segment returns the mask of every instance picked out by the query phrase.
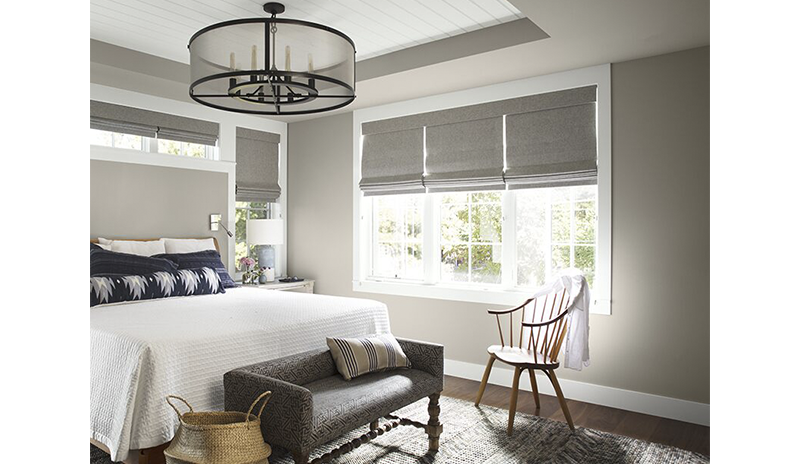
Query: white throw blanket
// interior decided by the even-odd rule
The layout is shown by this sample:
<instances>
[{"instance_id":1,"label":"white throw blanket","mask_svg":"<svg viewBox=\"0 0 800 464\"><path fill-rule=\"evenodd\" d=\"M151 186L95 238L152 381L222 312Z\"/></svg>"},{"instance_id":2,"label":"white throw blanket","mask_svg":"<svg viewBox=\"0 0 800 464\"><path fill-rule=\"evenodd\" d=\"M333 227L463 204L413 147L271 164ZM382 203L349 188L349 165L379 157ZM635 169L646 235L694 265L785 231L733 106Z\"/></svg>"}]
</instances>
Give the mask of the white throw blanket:
<instances>
[{"instance_id":1,"label":"white throw blanket","mask_svg":"<svg viewBox=\"0 0 800 464\"><path fill-rule=\"evenodd\" d=\"M571 268L560 272L559 276L538 290L532 297L539 297L566 289L570 296L569 321L565 342L562 348L563 358L563 367L579 371L590 365L589 346L589 313L591 300L588 283L579 270Z\"/></svg>"},{"instance_id":2,"label":"white throw blanket","mask_svg":"<svg viewBox=\"0 0 800 464\"><path fill-rule=\"evenodd\" d=\"M223 410L223 374L235 368L326 346L326 337L353 337L390 332L387 308L383 303L371 300L264 290L252 288L236 288L224 294L169 298L91 307L91 347L90 436L108 447L114 461L126 459L130 450L153 447L171 440L178 425L178 419L165 401L166 395L175 394L187 399L197 411Z\"/></svg>"}]
</instances>

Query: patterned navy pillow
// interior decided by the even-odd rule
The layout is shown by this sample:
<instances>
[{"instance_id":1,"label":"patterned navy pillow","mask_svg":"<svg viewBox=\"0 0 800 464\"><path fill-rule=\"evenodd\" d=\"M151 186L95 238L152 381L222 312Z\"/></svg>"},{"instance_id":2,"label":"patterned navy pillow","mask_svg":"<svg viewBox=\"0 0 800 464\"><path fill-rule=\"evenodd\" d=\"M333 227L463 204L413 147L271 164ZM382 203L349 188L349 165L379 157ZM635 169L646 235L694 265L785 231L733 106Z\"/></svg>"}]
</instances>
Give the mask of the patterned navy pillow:
<instances>
[{"instance_id":1,"label":"patterned navy pillow","mask_svg":"<svg viewBox=\"0 0 800 464\"><path fill-rule=\"evenodd\" d=\"M174 271L178 269L177 265L173 262L167 259L135 255L105 250L94 244L90 244L90 275L138 275L147 274L159 271Z\"/></svg>"},{"instance_id":2,"label":"patterned navy pillow","mask_svg":"<svg viewBox=\"0 0 800 464\"><path fill-rule=\"evenodd\" d=\"M216 250L204 250L190 253L170 254L160 254L152 256L155 258L163 258L171 261L176 264L178 269L193 269L203 267L209 267L214 268L221 278L222 286L226 288L232 288L237 286L222 262L220 255Z\"/></svg>"},{"instance_id":3,"label":"patterned navy pillow","mask_svg":"<svg viewBox=\"0 0 800 464\"><path fill-rule=\"evenodd\" d=\"M90 306L127 301L143 300L179 296L225 293L220 277L213 268L203 267L204 268L163 271L141 275L118 275L94 276L90 277L91 285Z\"/></svg>"}]
</instances>

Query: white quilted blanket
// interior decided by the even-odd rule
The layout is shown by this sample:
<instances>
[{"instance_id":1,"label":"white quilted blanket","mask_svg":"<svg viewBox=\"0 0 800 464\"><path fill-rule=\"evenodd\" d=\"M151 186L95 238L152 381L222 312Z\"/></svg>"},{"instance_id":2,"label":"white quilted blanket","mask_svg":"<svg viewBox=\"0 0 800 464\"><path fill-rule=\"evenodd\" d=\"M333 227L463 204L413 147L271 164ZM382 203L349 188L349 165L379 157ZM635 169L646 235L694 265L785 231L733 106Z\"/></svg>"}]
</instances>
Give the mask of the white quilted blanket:
<instances>
[{"instance_id":1,"label":"white quilted blanket","mask_svg":"<svg viewBox=\"0 0 800 464\"><path fill-rule=\"evenodd\" d=\"M224 294L182 297L98 306L91 308L91 437L109 447L113 461L126 459L130 450L153 447L171 440L178 425L176 414L166 403L165 395L175 394L188 400L196 411L223 410L223 374L234 368L326 346L325 336L353 337L390 331L387 308L383 303L371 300L265 290L252 288L235 288Z\"/></svg>"}]
</instances>

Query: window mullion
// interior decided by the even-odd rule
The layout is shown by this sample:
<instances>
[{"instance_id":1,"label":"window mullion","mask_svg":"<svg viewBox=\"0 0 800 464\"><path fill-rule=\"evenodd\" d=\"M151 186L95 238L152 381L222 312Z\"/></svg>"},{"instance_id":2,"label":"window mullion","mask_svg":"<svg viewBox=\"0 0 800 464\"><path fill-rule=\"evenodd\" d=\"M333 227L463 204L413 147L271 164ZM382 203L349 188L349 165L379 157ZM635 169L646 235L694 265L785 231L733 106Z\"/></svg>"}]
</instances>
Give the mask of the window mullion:
<instances>
[{"instance_id":1,"label":"window mullion","mask_svg":"<svg viewBox=\"0 0 800 464\"><path fill-rule=\"evenodd\" d=\"M438 205L434 198L434 194L424 194L422 231L423 241L422 251L423 257L423 276L425 284L435 284L439 279L439 263L437 259L439 245L440 227L439 222Z\"/></svg>"},{"instance_id":2,"label":"window mullion","mask_svg":"<svg viewBox=\"0 0 800 464\"><path fill-rule=\"evenodd\" d=\"M575 189L570 189L570 254L570 267L575 267L575 252L576 236L575 205Z\"/></svg>"},{"instance_id":3,"label":"window mullion","mask_svg":"<svg viewBox=\"0 0 800 464\"><path fill-rule=\"evenodd\" d=\"M504 191L502 195L502 250L501 273L501 283L504 288L513 288L516 284L516 201L516 197L513 191Z\"/></svg>"}]
</instances>

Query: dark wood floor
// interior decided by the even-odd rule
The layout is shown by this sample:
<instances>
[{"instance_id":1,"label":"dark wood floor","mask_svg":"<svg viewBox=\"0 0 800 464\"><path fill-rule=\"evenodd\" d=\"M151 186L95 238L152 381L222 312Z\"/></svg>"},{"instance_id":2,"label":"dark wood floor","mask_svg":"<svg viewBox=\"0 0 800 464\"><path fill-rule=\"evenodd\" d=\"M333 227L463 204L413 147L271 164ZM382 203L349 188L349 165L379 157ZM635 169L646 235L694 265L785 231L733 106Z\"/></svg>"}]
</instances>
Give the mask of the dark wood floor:
<instances>
[{"instance_id":1,"label":"dark wood floor","mask_svg":"<svg viewBox=\"0 0 800 464\"><path fill-rule=\"evenodd\" d=\"M673 446L710 456L710 428L694 424L637 413L568 399L567 403L575 425L639 439ZM516 411L565 422L564 416L561 410L556 397L540 394L541 408L537 413L533 396L531 392L520 390ZM479 382L450 376L446 376L443 395L474 402L479 386ZM508 409L509 405L511 389L489 384L485 392L481 404Z\"/></svg>"}]
</instances>

